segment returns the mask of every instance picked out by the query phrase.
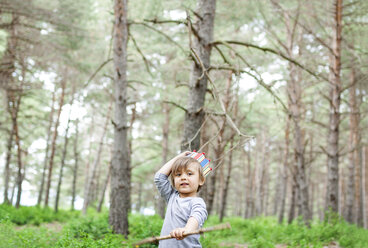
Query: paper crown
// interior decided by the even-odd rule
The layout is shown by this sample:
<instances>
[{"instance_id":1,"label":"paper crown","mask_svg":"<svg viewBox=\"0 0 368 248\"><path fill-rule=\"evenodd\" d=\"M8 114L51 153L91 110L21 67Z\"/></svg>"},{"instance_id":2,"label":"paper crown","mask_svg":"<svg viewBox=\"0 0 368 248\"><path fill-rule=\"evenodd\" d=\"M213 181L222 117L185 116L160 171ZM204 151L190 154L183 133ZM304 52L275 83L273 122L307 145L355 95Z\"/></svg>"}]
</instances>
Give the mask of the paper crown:
<instances>
[{"instance_id":1,"label":"paper crown","mask_svg":"<svg viewBox=\"0 0 368 248\"><path fill-rule=\"evenodd\" d=\"M212 168L208 165L210 164L210 160L205 158L205 153L197 153L195 149L193 152L186 156L196 159L199 162L202 167L203 171L203 175L206 177L212 170Z\"/></svg>"}]
</instances>

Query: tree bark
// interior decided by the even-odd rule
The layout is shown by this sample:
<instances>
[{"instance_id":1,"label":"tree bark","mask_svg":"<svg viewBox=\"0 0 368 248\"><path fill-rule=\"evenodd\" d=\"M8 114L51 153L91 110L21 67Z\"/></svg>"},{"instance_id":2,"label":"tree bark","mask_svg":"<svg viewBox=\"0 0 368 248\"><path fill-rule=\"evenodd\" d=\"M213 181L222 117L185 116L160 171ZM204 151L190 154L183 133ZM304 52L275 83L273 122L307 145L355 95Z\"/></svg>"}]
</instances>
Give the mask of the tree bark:
<instances>
[{"instance_id":1,"label":"tree bark","mask_svg":"<svg viewBox=\"0 0 368 248\"><path fill-rule=\"evenodd\" d=\"M355 181L355 177L356 157L355 159L356 151L354 150L358 149L356 142L355 144L356 138L355 138L357 127L357 120L355 112L356 110L356 94L355 75L354 68L353 68L350 75L352 86L349 90L349 103L350 107L349 124L350 129L349 140L349 150L350 150L349 154L348 173L347 181L346 204L345 219L350 223L354 223L354 211Z\"/></svg>"},{"instance_id":2,"label":"tree bark","mask_svg":"<svg viewBox=\"0 0 368 248\"><path fill-rule=\"evenodd\" d=\"M16 52L17 45L16 30L16 26L19 22L19 17L12 15L12 21L9 28L9 36L7 40L7 48L1 60L0 69L0 88L5 89L7 95L8 101L7 99L8 105L7 107L11 117L11 121L13 119L12 114L14 107L10 106L10 100L8 94L13 95L11 88L15 88L13 85L14 80L12 74L15 70ZM11 203L8 196L10 177L10 170L11 154L14 138L14 126L13 124L11 129L10 134L7 145L7 149L4 178L4 203L8 204Z\"/></svg>"},{"instance_id":3,"label":"tree bark","mask_svg":"<svg viewBox=\"0 0 368 248\"><path fill-rule=\"evenodd\" d=\"M4 203L6 204L11 204L8 193L9 189L10 175L11 171L10 170L10 166L12 151L14 137L14 133L15 133L14 127L12 127L10 131L10 132L7 144L7 148L6 159L4 175ZM9 108L10 112L11 110L10 109L10 105Z\"/></svg>"},{"instance_id":4,"label":"tree bark","mask_svg":"<svg viewBox=\"0 0 368 248\"><path fill-rule=\"evenodd\" d=\"M257 140L257 146L261 148L261 159L256 155L257 160L256 164L257 166L255 169L257 173L256 180L256 203L255 201L256 215L258 216L262 214L264 210L265 186L264 186L266 167L266 137L265 130L262 130L262 138Z\"/></svg>"},{"instance_id":5,"label":"tree bark","mask_svg":"<svg viewBox=\"0 0 368 248\"><path fill-rule=\"evenodd\" d=\"M290 130L290 117L288 116L286 121L285 136L285 145L284 158L282 172L282 178L281 195L280 212L279 210L278 221L280 223L284 222L283 221L285 210L286 197L287 189L287 170L289 166L289 146L290 140L289 136Z\"/></svg>"},{"instance_id":6,"label":"tree bark","mask_svg":"<svg viewBox=\"0 0 368 248\"><path fill-rule=\"evenodd\" d=\"M19 109L21 102L22 93L20 92L16 102L14 107L13 108L13 115L12 117L13 121L13 125L15 138L15 142L17 146L17 162L18 166L17 179L17 189L18 189L17 194L16 205L15 203L16 208L20 208L20 203L22 191L22 183L24 178L25 172L22 173L22 169L24 171L22 160L22 151L20 141L18 125L18 117Z\"/></svg>"},{"instance_id":7,"label":"tree bark","mask_svg":"<svg viewBox=\"0 0 368 248\"><path fill-rule=\"evenodd\" d=\"M54 105L55 101L55 91L53 91L52 98L51 111L49 117L49 124L47 133L46 148L45 152L44 165L41 178L41 183L38 196L37 205L41 205L43 195L44 191L45 175L46 175L47 165L49 160L49 156L50 142L52 131L53 117L55 109Z\"/></svg>"},{"instance_id":8,"label":"tree bark","mask_svg":"<svg viewBox=\"0 0 368 248\"><path fill-rule=\"evenodd\" d=\"M101 192L99 203L97 208L97 212L101 212L103 203L104 201L104 199L107 187L110 180L111 174L111 163L109 163L108 171L106 177L106 179L105 179L103 188Z\"/></svg>"},{"instance_id":9,"label":"tree bark","mask_svg":"<svg viewBox=\"0 0 368 248\"><path fill-rule=\"evenodd\" d=\"M227 199L228 191L231 175L232 170L233 154L233 137L231 140L228 164L227 176L226 175L225 183L222 194L222 197L220 209L220 213L219 217L221 223L222 222L225 215L225 212L227 203Z\"/></svg>"},{"instance_id":10,"label":"tree bark","mask_svg":"<svg viewBox=\"0 0 368 248\"><path fill-rule=\"evenodd\" d=\"M296 200L297 196L297 186L295 182L296 180L294 175L292 176L291 193L290 206L288 218L288 224L291 224L295 217Z\"/></svg>"},{"instance_id":11,"label":"tree bark","mask_svg":"<svg viewBox=\"0 0 368 248\"><path fill-rule=\"evenodd\" d=\"M56 142L58 135L58 129L57 131L60 121L60 117L63 105L64 105L64 100L66 84L66 79L63 79L61 83L61 90L62 90L59 102L59 107L55 124L53 137L51 145L51 151L49 163L48 172L47 184L46 187L45 206L46 207L48 206L50 189L51 185L52 177L53 165L56 148Z\"/></svg>"},{"instance_id":12,"label":"tree bark","mask_svg":"<svg viewBox=\"0 0 368 248\"><path fill-rule=\"evenodd\" d=\"M19 21L20 17L13 13L11 22L9 26L8 31L9 35L7 41L7 48L1 60L0 67L0 88L5 89L6 92L9 89L17 89L14 85L14 80L12 75L15 70L15 64L16 60L18 43L17 32L17 25L19 25Z\"/></svg>"},{"instance_id":13,"label":"tree bark","mask_svg":"<svg viewBox=\"0 0 368 248\"><path fill-rule=\"evenodd\" d=\"M72 98L70 102L70 108L68 118L67 125L65 133L64 144L61 161L61 164L59 173L59 177L57 186L55 203L54 210L56 212L58 212L59 205L59 201L61 188L63 176L63 171L65 166L65 162L67 153L69 138L68 136L69 132L70 125L71 119L71 112L73 104L74 98L74 91L72 94Z\"/></svg>"},{"instance_id":14,"label":"tree bark","mask_svg":"<svg viewBox=\"0 0 368 248\"><path fill-rule=\"evenodd\" d=\"M93 186L97 184L95 183L94 182L96 177L97 171L98 166L99 166L101 155L103 148L103 142L105 138L108 126L109 123L111 118L112 102L111 102L108 109L102 135L100 140L98 150L90 172L90 174L88 177L87 188L85 194L82 212L86 215L87 209L93 198L92 196L93 192Z\"/></svg>"},{"instance_id":15,"label":"tree bark","mask_svg":"<svg viewBox=\"0 0 368 248\"><path fill-rule=\"evenodd\" d=\"M299 67L298 69L295 64L289 62L289 80L287 80L287 85L288 107L293 125L294 135L294 151L296 163L296 168L295 172L296 184L298 188L298 197L299 215L303 216L304 221L308 226L310 221L309 196L308 186L305 169L305 159L304 155L305 150L304 143L304 131L301 126L302 104L302 86L301 88L302 78ZM293 58L293 50L295 50L294 37L296 36L295 29L292 28L288 15L286 15L287 35L287 51L289 56ZM302 44L298 44L298 48L299 52L298 56L302 56Z\"/></svg>"},{"instance_id":16,"label":"tree bark","mask_svg":"<svg viewBox=\"0 0 368 248\"><path fill-rule=\"evenodd\" d=\"M162 129L163 133L162 146L162 164L165 164L167 160L168 152L169 128L170 130L170 109L168 104L167 103L163 103L163 104L164 124ZM164 218L165 214L165 210L166 204L165 200L161 197L159 197L158 200L158 214L162 217L160 218Z\"/></svg>"},{"instance_id":17,"label":"tree bark","mask_svg":"<svg viewBox=\"0 0 368 248\"><path fill-rule=\"evenodd\" d=\"M79 139L79 119L77 119L76 122L75 127L76 131L74 143L74 160L75 160L73 172L72 192L71 209L72 210L76 209L75 208L74 206L76 197L76 185L78 173L79 163L78 141Z\"/></svg>"},{"instance_id":18,"label":"tree bark","mask_svg":"<svg viewBox=\"0 0 368 248\"><path fill-rule=\"evenodd\" d=\"M222 194L225 186L224 175L224 166L219 167L224 160L223 156L226 144L229 141L225 137L225 133L226 125L227 121L225 116L222 116L221 121L221 126L217 138L216 146L214 150L215 152L215 159L213 160L214 168L219 168L221 173L217 174L217 169L214 170L210 179L208 183L209 187L209 191L207 197L208 201L207 208L209 214L211 214L213 210L213 207L217 190L216 189L216 185L217 177L219 177L220 182L220 186L219 195L217 195L221 200L216 202L220 205L223 198ZM230 92L232 83L232 72L230 72L227 82L225 99L223 100L224 102L225 111L228 113L231 96ZM213 120L216 122L217 124L217 120ZM220 207L216 209L220 210Z\"/></svg>"},{"instance_id":19,"label":"tree bark","mask_svg":"<svg viewBox=\"0 0 368 248\"><path fill-rule=\"evenodd\" d=\"M362 185L363 185L362 189L363 193L363 218L364 222L363 225L366 230L368 227L368 198L367 194L368 184L368 164L367 160L368 156L368 147L366 146L365 146L361 149L363 149L362 159L363 177Z\"/></svg>"},{"instance_id":20,"label":"tree bark","mask_svg":"<svg viewBox=\"0 0 368 248\"><path fill-rule=\"evenodd\" d=\"M87 161L85 165L84 172L84 199L86 198L86 194L88 189L90 177L90 170L91 158L93 154L92 151L92 146L95 142L95 140L93 136L91 135L89 135L89 139L88 141L89 145L88 150L88 156ZM95 124L95 118L93 115L91 118L91 122L90 129L88 130L90 134L94 134Z\"/></svg>"},{"instance_id":21,"label":"tree bark","mask_svg":"<svg viewBox=\"0 0 368 248\"><path fill-rule=\"evenodd\" d=\"M339 169L339 135L340 113L341 89L342 89L341 82L341 52L342 30L342 11L343 7L342 0L334 0L334 14L335 12L333 28L334 30L332 42L332 46L333 54L330 54L330 63L329 86L329 96L330 108L327 145L328 159L328 174L327 197L327 208L336 213L338 210L338 204L339 202L338 197L339 175L338 173Z\"/></svg>"},{"instance_id":22,"label":"tree bark","mask_svg":"<svg viewBox=\"0 0 368 248\"><path fill-rule=\"evenodd\" d=\"M247 158L247 174L248 182L246 188L246 197L245 195L246 201L246 206L244 216L244 218L250 218L254 216L254 206L255 208L254 192L255 170L256 169L252 170L251 155L251 147L249 144L248 149L250 149L246 152Z\"/></svg>"},{"instance_id":23,"label":"tree bark","mask_svg":"<svg viewBox=\"0 0 368 248\"><path fill-rule=\"evenodd\" d=\"M201 64L194 60L190 77L189 88L188 105L184 122L184 132L181 147L181 151L192 150L198 150L200 146L200 129L203 124L205 96L207 88L207 78L204 74L203 67L202 69ZM215 18L216 0L198 0L198 4L196 12L196 21L194 25L196 35L193 36L193 45L191 48L193 53L197 54L206 71L210 66L211 43L213 39L214 20Z\"/></svg>"},{"instance_id":24,"label":"tree bark","mask_svg":"<svg viewBox=\"0 0 368 248\"><path fill-rule=\"evenodd\" d=\"M128 31L127 10L128 12L127 0L114 0L114 31L113 52L115 75L115 104L114 127L114 140L113 155L111 173L111 195L110 200L109 223L112 227L114 233L123 234L127 239L128 233L128 214L130 210L130 205L131 201L130 197L131 181L130 154L128 146L127 131L127 112L126 108L127 104L127 51Z\"/></svg>"}]
</instances>

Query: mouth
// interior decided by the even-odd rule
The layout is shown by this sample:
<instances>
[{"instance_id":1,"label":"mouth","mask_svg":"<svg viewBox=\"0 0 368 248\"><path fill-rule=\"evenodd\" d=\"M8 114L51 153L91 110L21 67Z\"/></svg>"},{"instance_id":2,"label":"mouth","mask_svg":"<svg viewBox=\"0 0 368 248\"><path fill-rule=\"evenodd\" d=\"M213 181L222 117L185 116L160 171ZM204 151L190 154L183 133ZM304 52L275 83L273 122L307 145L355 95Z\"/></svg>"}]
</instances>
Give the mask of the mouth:
<instances>
[{"instance_id":1,"label":"mouth","mask_svg":"<svg viewBox=\"0 0 368 248\"><path fill-rule=\"evenodd\" d=\"M186 183L181 183L180 186L188 186L190 184Z\"/></svg>"}]
</instances>

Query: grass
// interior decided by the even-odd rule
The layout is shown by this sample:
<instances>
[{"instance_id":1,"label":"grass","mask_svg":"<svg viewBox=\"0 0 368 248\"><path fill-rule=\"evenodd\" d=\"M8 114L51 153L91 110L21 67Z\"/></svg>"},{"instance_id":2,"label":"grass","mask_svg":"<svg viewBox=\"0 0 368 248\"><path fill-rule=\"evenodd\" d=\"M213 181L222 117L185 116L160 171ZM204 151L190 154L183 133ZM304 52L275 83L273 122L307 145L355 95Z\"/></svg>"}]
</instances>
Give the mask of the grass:
<instances>
[{"instance_id":1,"label":"grass","mask_svg":"<svg viewBox=\"0 0 368 248\"><path fill-rule=\"evenodd\" d=\"M61 211L56 214L52 210L33 207L22 207L18 209L8 206L0 205L0 248L5 247L87 247L132 247L132 243L144 238L159 235L163 220L158 216L129 215L130 233L127 241L120 235L113 234L108 224L108 212L97 213L91 209L86 216L82 216L76 211ZM257 248L263 248L274 247L281 244L285 247L323 247L333 242L337 242L341 247L358 248L368 247L368 230L362 229L338 219L332 224L316 221L312 222L311 229L296 221L290 225L277 223L276 219L271 217L261 217L250 219L244 219L237 216L223 220L231 224L232 229L207 233L201 236L202 247L233 247L237 244L246 244L250 247ZM219 224L218 216L211 216L206 222L205 226L207 227ZM55 229L49 227L53 224L43 224L52 222L62 223L62 228ZM157 247L157 244L148 244L140 247Z\"/></svg>"}]
</instances>

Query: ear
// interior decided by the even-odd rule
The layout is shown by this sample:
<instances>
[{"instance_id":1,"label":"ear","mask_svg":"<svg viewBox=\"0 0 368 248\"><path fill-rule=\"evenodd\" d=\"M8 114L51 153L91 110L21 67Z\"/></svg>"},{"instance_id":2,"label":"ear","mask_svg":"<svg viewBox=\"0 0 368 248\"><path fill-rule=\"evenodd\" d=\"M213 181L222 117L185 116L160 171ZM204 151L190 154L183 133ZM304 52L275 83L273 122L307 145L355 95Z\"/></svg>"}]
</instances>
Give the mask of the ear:
<instances>
[{"instance_id":1,"label":"ear","mask_svg":"<svg viewBox=\"0 0 368 248\"><path fill-rule=\"evenodd\" d=\"M205 182L205 178L204 177L202 181L201 178L199 184L201 186L203 186L203 185Z\"/></svg>"}]
</instances>

